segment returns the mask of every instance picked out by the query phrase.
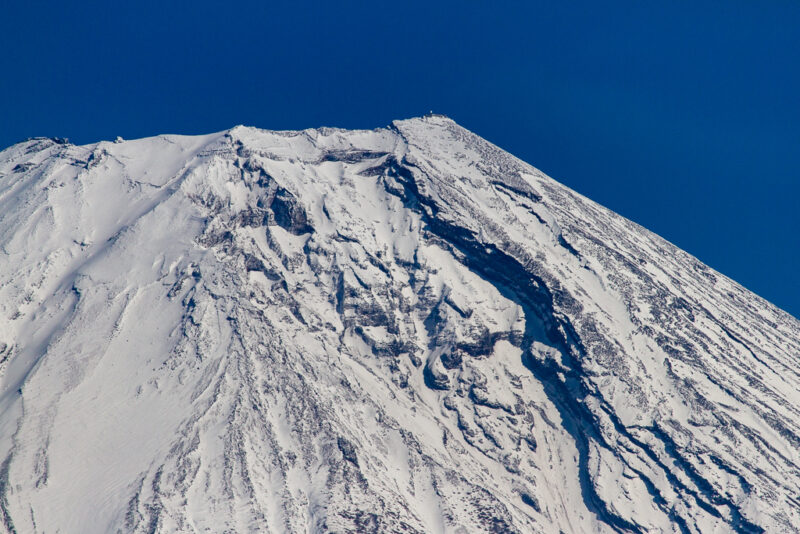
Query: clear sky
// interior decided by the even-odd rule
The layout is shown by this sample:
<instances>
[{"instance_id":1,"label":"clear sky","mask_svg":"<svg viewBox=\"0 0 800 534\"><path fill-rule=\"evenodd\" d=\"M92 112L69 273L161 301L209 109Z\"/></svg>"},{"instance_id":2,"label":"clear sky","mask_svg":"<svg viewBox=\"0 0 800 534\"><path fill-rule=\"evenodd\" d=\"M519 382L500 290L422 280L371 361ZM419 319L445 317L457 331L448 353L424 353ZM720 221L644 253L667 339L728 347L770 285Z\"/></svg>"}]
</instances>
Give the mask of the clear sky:
<instances>
[{"instance_id":1,"label":"clear sky","mask_svg":"<svg viewBox=\"0 0 800 534\"><path fill-rule=\"evenodd\" d=\"M243 124L272 129L298 129L323 125L370 129L432 110L440 112L593 199L647 227L796 316L800 316L800 82L800 1L786 0L543 2L414 1L398 2L141 1L135 2L7 2L0 11L0 145L5 146L32 136L61 136L77 143L169 133L207 133Z\"/></svg>"}]
</instances>

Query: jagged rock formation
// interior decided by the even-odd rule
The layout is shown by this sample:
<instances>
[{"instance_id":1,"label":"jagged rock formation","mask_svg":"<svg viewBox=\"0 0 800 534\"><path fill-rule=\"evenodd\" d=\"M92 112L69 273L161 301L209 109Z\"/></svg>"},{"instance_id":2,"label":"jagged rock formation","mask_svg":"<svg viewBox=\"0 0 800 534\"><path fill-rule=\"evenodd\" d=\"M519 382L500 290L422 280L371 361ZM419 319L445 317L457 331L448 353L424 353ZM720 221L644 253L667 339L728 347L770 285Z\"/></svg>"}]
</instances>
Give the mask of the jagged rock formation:
<instances>
[{"instance_id":1,"label":"jagged rock formation","mask_svg":"<svg viewBox=\"0 0 800 534\"><path fill-rule=\"evenodd\" d=\"M17 533L194 532L791 532L800 529L800 325L798 321L646 230L576 194L444 117L405 120L375 131L316 130L273 132L241 127L205 137L172 136L81 146L45 139L27 141L0 152L0 531Z\"/></svg>"}]
</instances>

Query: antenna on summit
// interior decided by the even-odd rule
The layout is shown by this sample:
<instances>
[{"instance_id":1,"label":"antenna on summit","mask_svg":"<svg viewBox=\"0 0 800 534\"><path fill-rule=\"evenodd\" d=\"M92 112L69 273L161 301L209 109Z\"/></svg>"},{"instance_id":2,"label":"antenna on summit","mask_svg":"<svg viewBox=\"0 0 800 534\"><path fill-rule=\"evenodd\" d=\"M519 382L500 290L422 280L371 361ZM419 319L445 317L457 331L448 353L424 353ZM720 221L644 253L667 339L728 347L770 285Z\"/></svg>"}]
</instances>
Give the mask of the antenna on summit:
<instances>
[{"instance_id":1,"label":"antenna on summit","mask_svg":"<svg viewBox=\"0 0 800 534\"><path fill-rule=\"evenodd\" d=\"M424 118L431 118L435 117L444 118L448 118L447 115L432 112L434 110L430 110L429 112L424 115Z\"/></svg>"}]
</instances>

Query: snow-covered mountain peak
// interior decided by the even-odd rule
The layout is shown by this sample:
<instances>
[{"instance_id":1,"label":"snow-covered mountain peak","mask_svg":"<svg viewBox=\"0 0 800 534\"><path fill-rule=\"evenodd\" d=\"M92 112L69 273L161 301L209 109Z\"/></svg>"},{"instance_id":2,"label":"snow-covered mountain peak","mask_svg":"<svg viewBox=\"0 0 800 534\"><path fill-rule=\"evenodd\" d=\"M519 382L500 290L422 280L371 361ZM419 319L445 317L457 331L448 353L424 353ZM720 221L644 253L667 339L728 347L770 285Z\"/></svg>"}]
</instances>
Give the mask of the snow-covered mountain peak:
<instances>
[{"instance_id":1,"label":"snow-covered mountain peak","mask_svg":"<svg viewBox=\"0 0 800 534\"><path fill-rule=\"evenodd\" d=\"M7 532L779 532L796 530L800 524L799 322L653 234L592 202L442 116L428 115L374 130L311 129L292 133L240 126L207 136L165 136L76 146L60 140L34 139L0 151L0 522Z\"/></svg>"}]
</instances>

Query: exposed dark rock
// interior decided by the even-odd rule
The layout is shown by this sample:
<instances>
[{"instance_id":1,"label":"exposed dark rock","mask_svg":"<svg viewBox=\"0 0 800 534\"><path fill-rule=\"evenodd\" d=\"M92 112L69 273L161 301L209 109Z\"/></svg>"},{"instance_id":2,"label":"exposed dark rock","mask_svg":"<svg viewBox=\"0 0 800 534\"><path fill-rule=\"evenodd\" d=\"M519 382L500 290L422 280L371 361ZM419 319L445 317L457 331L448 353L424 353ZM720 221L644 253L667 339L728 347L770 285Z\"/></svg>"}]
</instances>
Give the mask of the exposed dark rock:
<instances>
[{"instance_id":1,"label":"exposed dark rock","mask_svg":"<svg viewBox=\"0 0 800 534\"><path fill-rule=\"evenodd\" d=\"M22 173L27 171L36 166L34 165L36 164L28 162L24 162L24 163L17 164L16 166L12 168L12 173Z\"/></svg>"},{"instance_id":2,"label":"exposed dark rock","mask_svg":"<svg viewBox=\"0 0 800 534\"><path fill-rule=\"evenodd\" d=\"M356 452L355 447L352 442L342 437L337 437L337 445L342 454L343 458L358 467L358 461Z\"/></svg>"},{"instance_id":3,"label":"exposed dark rock","mask_svg":"<svg viewBox=\"0 0 800 534\"><path fill-rule=\"evenodd\" d=\"M536 512L541 513L541 509L537 500L534 496L527 492L521 492L520 495L522 502L534 509Z\"/></svg>"},{"instance_id":4,"label":"exposed dark rock","mask_svg":"<svg viewBox=\"0 0 800 534\"><path fill-rule=\"evenodd\" d=\"M271 209L274 215L275 223L294 235L300 235L314 231L309 222L304 208L290 192L282 188L278 188L271 205Z\"/></svg>"},{"instance_id":5,"label":"exposed dark rock","mask_svg":"<svg viewBox=\"0 0 800 534\"><path fill-rule=\"evenodd\" d=\"M449 381L448 376L435 370L434 370L431 364L426 364L423 371L424 382L429 388L439 390L449 390Z\"/></svg>"}]
</instances>

